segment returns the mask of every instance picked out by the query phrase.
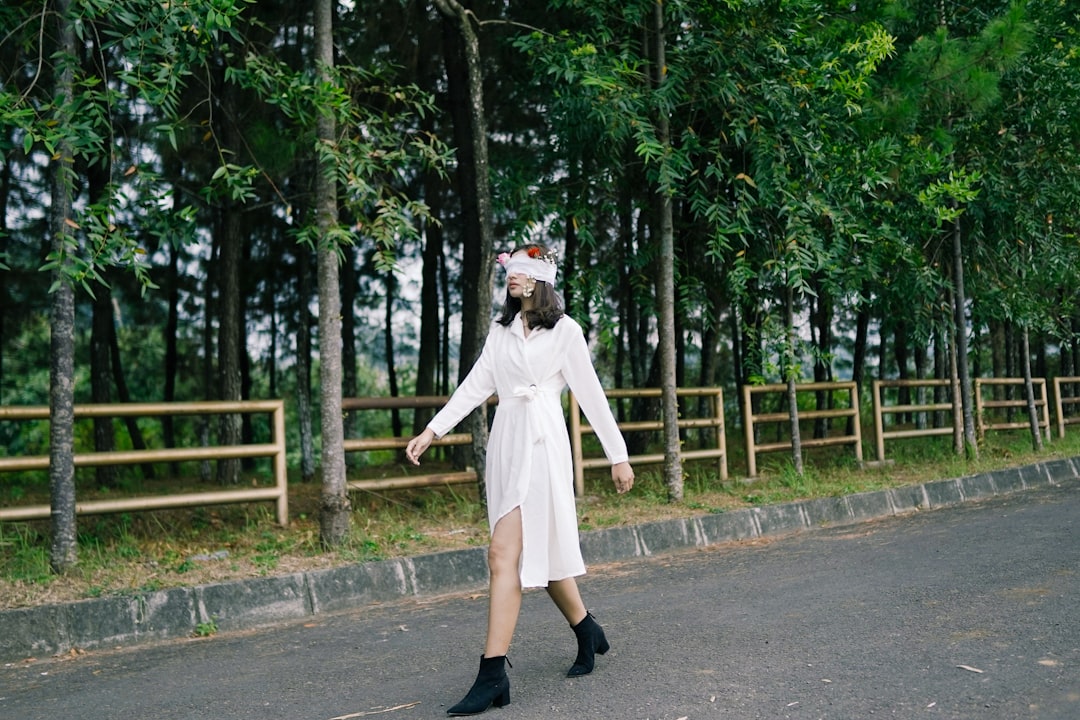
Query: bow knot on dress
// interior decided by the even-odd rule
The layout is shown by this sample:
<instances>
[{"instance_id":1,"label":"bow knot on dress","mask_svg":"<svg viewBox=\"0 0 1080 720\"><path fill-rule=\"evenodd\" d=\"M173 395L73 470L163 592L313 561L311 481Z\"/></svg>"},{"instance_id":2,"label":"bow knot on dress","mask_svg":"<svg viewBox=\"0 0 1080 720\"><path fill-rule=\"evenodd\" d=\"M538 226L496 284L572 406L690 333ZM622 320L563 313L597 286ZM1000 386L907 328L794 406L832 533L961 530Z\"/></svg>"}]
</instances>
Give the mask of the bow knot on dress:
<instances>
[{"instance_id":1,"label":"bow knot on dress","mask_svg":"<svg viewBox=\"0 0 1080 720\"><path fill-rule=\"evenodd\" d=\"M544 393L542 388L535 384L531 384L527 386L516 386L513 390L513 397L522 400L526 403L526 412L528 419L528 426L533 435L533 444L539 444L543 443L545 438L544 425L536 416L537 410L533 407L534 401L541 397Z\"/></svg>"}]
</instances>

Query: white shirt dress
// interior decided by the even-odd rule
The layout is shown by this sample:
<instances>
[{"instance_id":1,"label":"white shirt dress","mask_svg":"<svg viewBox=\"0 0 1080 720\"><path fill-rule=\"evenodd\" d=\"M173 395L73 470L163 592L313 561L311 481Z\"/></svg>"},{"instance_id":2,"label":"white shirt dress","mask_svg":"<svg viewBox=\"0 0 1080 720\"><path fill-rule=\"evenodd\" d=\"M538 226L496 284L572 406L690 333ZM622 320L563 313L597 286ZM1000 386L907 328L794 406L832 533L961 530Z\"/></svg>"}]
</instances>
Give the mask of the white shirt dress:
<instances>
[{"instance_id":1,"label":"white shirt dress","mask_svg":"<svg viewBox=\"0 0 1080 720\"><path fill-rule=\"evenodd\" d=\"M570 386L612 465L628 459L626 446L596 373L580 326L568 316L563 316L552 329L533 328L526 338L520 313L508 327L493 323L480 357L444 407L427 426L440 438L494 393L499 399L488 441L486 483L489 526L493 533L497 521L515 508L521 507L523 542L520 573L522 587L545 587L548 583L586 573L580 549L573 484L572 455L561 400L563 388Z\"/></svg>"}]
</instances>

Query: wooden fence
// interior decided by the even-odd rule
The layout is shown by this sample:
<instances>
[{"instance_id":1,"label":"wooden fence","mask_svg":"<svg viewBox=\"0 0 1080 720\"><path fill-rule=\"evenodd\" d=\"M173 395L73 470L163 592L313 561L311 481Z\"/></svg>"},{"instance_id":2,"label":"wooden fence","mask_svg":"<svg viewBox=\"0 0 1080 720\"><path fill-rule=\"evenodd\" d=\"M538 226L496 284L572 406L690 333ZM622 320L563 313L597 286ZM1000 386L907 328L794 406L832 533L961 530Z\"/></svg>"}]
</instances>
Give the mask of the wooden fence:
<instances>
[{"instance_id":1,"label":"wooden fence","mask_svg":"<svg viewBox=\"0 0 1080 720\"><path fill-rule=\"evenodd\" d=\"M726 438L722 389L715 388L680 388L676 390L678 397L706 397L709 401L711 413L708 417L678 419L679 429L696 428L714 428L716 447L693 450L682 450L680 454L682 460L716 458L721 479L728 479ZM573 459L575 492L580 497L584 492L584 471L591 468L606 467L608 463L606 458L583 458L583 435L595 432L591 426L582 424L580 408L572 392L570 398L570 435ZM658 388L643 389L617 389L605 391L608 399L661 397L662 390ZM650 421L630 421L618 423L621 431L654 431L663 429L663 419ZM630 456L630 462L644 464L664 462L664 453Z\"/></svg>"},{"instance_id":2,"label":"wooden fence","mask_svg":"<svg viewBox=\"0 0 1080 720\"><path fill-rule=\"evenodd\" d=\"M918 403L885 405L883 390L887 388L913 388L917 389L951 387L954 381L946 379L919 379L917 380L874 380L872 386L876 457L877 462L885 462L885 439L894 439L933 436L962 433L962 415L960 411L958 394L953 390L951 400L947 402ZM889 430L885 430L884 415L932 413L930 412L951 412L950 424L936 427L920 427Z\"/></svg>"},{"instance_id":3,"label":"wooden fence","mask_svg":"<svg viewBox=\"0 0 1080 720\"><path fill-rule=\"evenodd\" d=\"M149 496L76 502L76 513L84 515L262 501L275 501L278 523L288 525L287 469L286 464L284 406L281 400L260 401L165 403L92 404L74 406L75 420L97 417L131 417L195 415L252 414L267 413L271 415L272 439L270 443L241 445L75 453L74 467L114 466L159 462L201 461L265 457L272 458L275 485L267 488L237 488L218 491ZM0 457L0 472L48 470L49 456ZM0 420L16 421L49 420L49 408L44 406L10 407L0 407ZM0 508L0 521L42 519L50 517L50 505Z\"/></svg>"},{"instance_id":4,"label":"wooden fence","mask_svg":"<svg viewBox=\"0 0 1080 720\"><path fill-rule=\"evenodd\" d=\"M679 428L714 428L717 448L683 451L683 459L716 458L721 478L727 479L728 473L722 390L718 388L684 388L677 391L679 397L705 397L710 400L711 416L703 418L679 420ZM348 488L355 490L379 490L424 487L438 485L471 482L477 479L472 469L449 473L423 473L381 478L348 481ZM584 458L583 453L583 436L593 432L592 426L582 424L580 408L571 392L569 398L569 430L573 460L575 492L580 496L584 491L584 469L607 466L607 458ZM413 397L351 398L342 401L343 410L385 410L441 407L449 399L444 396L419 396ZM410 438L381 437L360 439L346 439L344 447L347 452L368 452L384 450L404 450ZM660 397L661 389L606 390L607 399ZM619 423L622 431L662 430L662 420ZM433 446L467 445L472 441L469 433L449 434L433 442ZM631 462L644 463L662 462L664 454L644 454L630 457ZM490 403L498 402L493 397Z\"/></svg>"},{"instance_id":5,"label":"wooden fence","mask_svg":"<svg viewBox=\"0 0 1080 720\"><path fill-rule=\"evenodd\" d=\"M447 473L422 473L380 478L351 480L346 484L352 490L382 490L425 487L472 482L476 480L476 474L473 469ZM439 408L447 402L447 396L415 396L411 397L383 397L345 398L342 402L342 410L380 410ZM403 438L395 437L344 439L345 452L368 452L384 450L404 451L412 436ZM473 437L470 433L450 433L432 442L432 447L469 445ZM488 402L493 405L497 400L493 397Z\"/></svg>"},{"instance_id":6,"label":"wooden fence","mask_svg":"<svg viewBox=\"0 0 1080 720\"><path fill-rule=\"evenodd\" d=\"M274 486L76 502L77 514L94 514L265 501L275 501L278 523L288 525L288 507L283 404L282 400L230 402L142 403L75 406L75 418L243 414L270 413L273 441L261 444L77 453L73 458L76 467L269 457L273 462ZM873 390L876 453L878 461L884 460L885 440L952 433L959 419L954 400L947 403L923 403L885 406L882 390L891 387L936 387L950 384L949 380L875 381ZM858 462L863 462L857 386L852 382L799 384L796 392L848 392L849 407L829 410L800 410L799 421L851 417L853 433L801 440L802 448L853 444ZM729 475L722 390L718 388L678 388L679 397L707 397L712 412L706 417L679 420L679 428L713 428L716 448L682 451L682 459L716 459L721 479ZM785 384L742 386L748 477L757 477L757 454L792 448L790 440L757 444L755 432L765 423L789 422L788 412L752 413L753 395L788 392ZM350 490L380 490L475 482L475 471L466 470L349 481ZM606 458L584 458L583 437L594 430L582 423L580 409L572 392L569 396L569 428L574 467L575 493L584 493L584 470L607 465ZM448 400L445 396L350 398L342 400L342 410L378 410L438 408ZM979 431L1029 427L1027 422L991 423L985 419L985 410L1026 407L1024 400L983 400L981 390L983 385L1022 385L1023 379L975 379ZM885 414L951 412L953 421L950 427L884 430ZM409 438L382 437L344 440L345 452L404 450ZM1062 397L1062 383L1080 383L1080 377L1054 378L1054 386L1059 436L1064 437L1065 425L1080 423L1080 417L1065 417L1064 407L1080 404L1080 396ZM48 470L49 456L0 457L0 472ZM0 421L49 420L49 408L42 406L26 407L0 407ZM49 518L49 505L0 508L0 522ZM607 390L608 399L660 397L660 388ZM1050 435L1045 379L1032 380L1040 389L1041 427ZM662 430L662 420L619 423L623 432ZM433 446L467 445L472 441L469 433L451 433L433 442ZM632 463L662 463L663 453L631 456Z\"/></svg>"},{"instance_id":7,"label":"wooden fence","mask_svg":"<svg viewBox=\"0 0 1080 720\"><path fill-rule=\"evenodd\" d=\"M987 430L993 431L1030 428L1030 422L1027 418L1027 399L988 400L983 397L982 388L987 387L1000 386L1007 387L1024 386L1024 378L976 378L974 383L977 426L979 437L984 437ZM1050 439L1049 405L1046 390L1046 381L1042 378L1033 378L1032 383L1038 394L1035 400L1035 404L1040 417L1037 425L1044 431L1046 440ZM1023 410L1024 421L994 421L987 418L987 411L1002 409L1018 408Z\"/></svg>"},{"instance_id":8,"label":"wooden fence","mask_svg":"<svg viewBox=\"0 0 1080 720\"><path fill-rule=\"evenodd\" d=\"M852 418L852 434L803 439L800 443L802 448L808 448L839 445L853 445L856 457L861 465L863 459L858 390L855 382L823 382L797 384L797 393L816 392L848 392L849 407L829 410L798 410L799 422L806 420L840 418ZM748 478L757 477L757 454L793 448L791 439L769 443L756 443L755 429L764 423L790 422L789 412L753 413L753 395L787 393L788 388L786 384L757 385L742 385L744 425L747 456Z\"/></svg>"},{"instance_id":9,"label":"wooden fence","mask_svg":"<svg viewBox=\"0 0 1080 720\"><path fill-rule=\"evenodd\" d=\"M1080 423L1080 412L1072 416L1066 416L1064 407L1075 405L1080 406L1080 393L1075 393L1071 396L1063 397L1062 390L1062 384L1069 384L1080 387L1080 377L1055 377L1053 381L1058 432L1059 438L1064 438L1065 425Z\"/></svg>"}]
</instances>

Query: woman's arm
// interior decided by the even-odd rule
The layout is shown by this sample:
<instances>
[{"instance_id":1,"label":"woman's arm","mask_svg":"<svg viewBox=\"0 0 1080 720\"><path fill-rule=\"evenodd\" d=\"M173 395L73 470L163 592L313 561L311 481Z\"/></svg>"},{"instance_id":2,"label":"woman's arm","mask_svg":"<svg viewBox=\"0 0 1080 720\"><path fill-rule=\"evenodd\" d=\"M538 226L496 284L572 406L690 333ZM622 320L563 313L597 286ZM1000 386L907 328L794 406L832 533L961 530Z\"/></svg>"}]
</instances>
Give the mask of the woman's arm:
<instances>
[{"instance_id":1,"label":"woman's arm","mask_svg":"<svg viewBox=\"0 0 1080 720\"><path fill-rule=\"evenodd\" d=\"M559 322L569 321L566 333L567 340L562 367L563 375L594 430L603 447L608 460L614 464L626 461L628 457L625 441L614 417L592 362L590 353L579 325L567 317Z\"/></svg>"},{"instance_id":2,"label":"woman's arm","mask_svg":"<svg viewBox=\"0 0 1080 720\"><path fill-rule=\"evenodd\" d=\"M424 430L410 441L406 449L406 458L415 465L419 465L419 458L427 449L435 438L441 437L451 430L467 415L477 407L486 402L496 391L491 334L485 344L480 356L468 374L444 406L432 419Z\"/></svg>"},{"instance_id":3,"label":"woman's arm","mask_svg":"<svg viewBox=\"0 0 1080 720\"><path fill-rule=\"evenodd\" d=\"M568 345L563 366L563 374L602 445L608 459L612 464L612 478L618 492L626 492L633 486L634 472L628 461L628 454L624 438L615 419L592 362L591 356L580 327L571 320L571 326L567 328Z\"/></svg>"}]
</instances>

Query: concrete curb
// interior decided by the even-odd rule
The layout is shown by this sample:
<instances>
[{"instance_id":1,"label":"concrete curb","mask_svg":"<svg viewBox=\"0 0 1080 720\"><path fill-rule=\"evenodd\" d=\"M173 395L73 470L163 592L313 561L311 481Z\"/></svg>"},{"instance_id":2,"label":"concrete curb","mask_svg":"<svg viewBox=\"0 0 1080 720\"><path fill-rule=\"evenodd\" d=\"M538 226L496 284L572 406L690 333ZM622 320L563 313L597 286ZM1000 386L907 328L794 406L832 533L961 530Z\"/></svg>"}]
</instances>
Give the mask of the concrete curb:
<instances>
[{"instance_id":1,"label":"concrete curb","mask_svg":"<svg viewBox=\"0 0 1080 720\"><path fill-rule=\"evenodd\" d=\"M43 606L0 611L0 663L73 650L136 644L192 636L201 625L213 623L220 631L248 629L405 597L431 595L485 588L487 581L486 547L476 548L270 577ZM583 532L580 543L587 563L596 564L631 559L684 548L698 547L856 523L894 515L939 508L1063 482L1080 477L1080 456L970 476L872 492L757 507L724 513Z\"/></svg>"}]
</instances>

